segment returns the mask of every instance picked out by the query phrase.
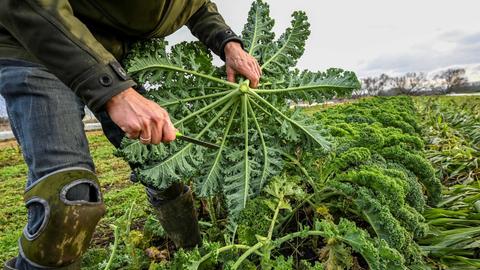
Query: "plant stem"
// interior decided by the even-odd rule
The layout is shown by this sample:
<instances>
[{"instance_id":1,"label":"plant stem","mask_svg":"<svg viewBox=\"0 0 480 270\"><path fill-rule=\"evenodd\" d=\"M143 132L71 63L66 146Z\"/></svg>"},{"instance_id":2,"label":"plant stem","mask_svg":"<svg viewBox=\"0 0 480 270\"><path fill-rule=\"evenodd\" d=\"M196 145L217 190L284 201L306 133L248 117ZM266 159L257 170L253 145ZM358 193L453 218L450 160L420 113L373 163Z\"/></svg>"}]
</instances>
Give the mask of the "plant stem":
<instances>
[{"instance_id":1,"label":"plant stem","mask_svg":"<svg viewBox=\"0 0 480 270\"><path fill-rule=\"evenodd\" d=\"M231 269L234 270L238 269L238 268L245 259L250 255L255 252L259 249L263 247L266 243L267 242L258 242L258 243L251 247L240 256L234 264Z\"/></svg>"},{"instance_id":2,"label":"plant stem","mask_svg":"<svg viewBox=\"0 0 480 270\"><path fill-rule=\"evenodd\" d=\"M228 251L232 249L249 249L250 247L250 246L238 244L233 244L231 245L225 246L218 249L214 251L212 251L203 256L197 263L196 265L199 266L204 262L209 259L212 255L217 254Z\"/></svg>"},{"instance_id":3,"label":"plant stem","mask_svg":"<svg viewBox=\"0 0 480 270\"><path fill-rule=\"evenodd\" d=\"M272 237L276 221L277 220L280 209L281 204L284 198L282 193L281 199L280 197L279 199L278 197L279 201L275 210L274 213L269 229L267 237L269 241L273 238Z\"/></svg>"},{"instance_id":4,"label":"plant stem","mask_svg":"<svg viewBox=\"0 0 480 270\"><path fill-rule=\"evenodd\" d=\"M243 121L244 137L245 148L244 155L244 167L243 165L244 173L244 185L243 204L243 208L245 208L248 197L250 184L249 169L249 157L248 153L249 147L248 121L248 111L247 106L248 98L245 94L241 96L242 106Z\"/></svg>"},{"instance_id":5,"label":"plant stem","mask_svg":"<svg viewBox=\"0 0 480 270\"><path fill-rule=\"evenodd\" d=\"M280 55L287 46L288 45L293 34L293 31L291 31L283 45L276 53L261 66L261 70L264 70L265 67L279 55Z\"/></svg>"},{"instance_id":6,"label":"plant stem","mask_svg":"<svg viewBox=\"0 0 480 270\"><path fill-rule=\"evenodd\" d=\"M238 91L233 91L228 94L214 102L194 112L183 118L175 123L173 124L176 126L200 114L216 107L230 100L235 96L239 95L241 93Z\"/></svg>"},{"instance_id":7,"label":"plant stem","mask_svg":"<svg viewBox=\"0 0 480 270\"><path fill-rule=\"evenodd\" d=\"M272 239L273 233L280 209L282 203L284 198L283 194L282 193L279 199L278 197L279 200L276 208L274 212L267 236L267 242L270 243ZM264 255L264 259L268 261L270 259L271 253L271 248L269 245L265 245Z\"/></svg>"},{"instance_id":8,"label":"plant stem","mask_svg":"<svg viewBox=\"0 0 480 270\"><path fill-rule=\"evenodd\" d=\"M323 84L325 85L311 85L295 87L286 88L274 89L258 89L252 90L255 92L261 94L276 94L284 92L301 91L316 89L327 88L334 88L343 89L347 88L345 86L333 85Z\"/></svg>"},{"instance_id":9,"label":"plant stem","mask_svg":"<svg viewBox=\"0 0 480 270\"><path fill-rule=\"evenodd\" d=\"M200 139L200 138L203 134L209 130L209 129L220 117L235 101L235 99L230 99L211 121L208 123L202 131L195 136L196 139ZM183 152L188 150L194 144L190 143L186 143L188 144L167 159L148 169L141 172L142 173L148 170L152 170L154 169L161 164L163 164L172 160L173 160L179 155L183 154Z\"/></svg>"},{"instance_id":10,"label":"plant stem","mask_svg":"<svg viewBox=\"0 0 480 270\"><path fill-rule=\"evenodd\" d=\"M221 92L217 93L214 93L206 95L195 97L187 98L165 103L160 103L159 105L163 107L169 106L181 103L189 102L198 100L216 97L221 96L223 96L232 91L235 91L233 90L228 90L226 91Z\"/></svg>"},{"instance_id":11,"label":"plant stem","mask_svg":"<svg viewBox=\"0 0 480 270\"><path fill-rule=\"evenodd\" d=\"M263 188L264 182L267 176L267 170L269 165L268 162L268 152L267 148L261 128L258 122L254 111L250 103L250 99L247 99L247 103L249 111L252 116L252 120L253 119L260 138L264 160L264 164L263 168L260 182L259 189L260 190Z\"/></svg>"},{"instance_id":12,"label":"plant stem","mask_svg":"<svg viewBox=\"0 0 480 270\"><path fill-rule=\"evenodd\" d=\"M215 82L234 88L238 88L238 84L234 83L221 79L192 70L183 69L183 68L171 65L161 64L151 64L137 70L132 70L129 72L138 72L142 70L158 68L157 69L169 70L190 74L199 77L207 79L211 81Z\"/></svg>"},{"instance_id":13,"label":"plant stem","mask_svg":"<svg viewBox=\"0 0 480 270\"><path fill-rule=\"evenodd\" d=\"M215 168L220 161L221 156L225 145L226 140L230 130L233 120L238 108L238 103L235 103L234 107L230 116L230 118L226 127L224 133L220 146L220 147L217 153L213 164L210 170L205 179L208 181L214 172ZM205 194L209 192L204 190L204 187L209 186L207 183L203 183L201 191L201 194Z\"/></svg>"},{"instance_id":14,"label":"plant stem","mask_svg":"<svg viewBox=\"0 0 480 270\"><path fill-rule=\"evenodd\" d=\"M268 244L273 246L270 248L278 247L285 242L298 237L305 238L311 236L324 236L326 232L313 230L311 231L300 231L288 234L284 236L273 241L267 242L268 241L259 242L253 246L248 249L241 257L239 257L232 267L232 270L238 269L241 263L250 255L255 252L259 249ZM342 241L349 242L348 240L341 237L336 237Z\"/></svg>"},{"instance_id":15,"label":"plant stem","mask_svg":"<svg viewBox=\"0 0 480 270\"><path fill-rule=\"evenodd\" d=\"M314 140L314 141L325 149L329 149L327 148L329 147L327 142L322 143L322 142L307 130L301 125L295 121L284 114L269 102L253 91L248 92L258 99L263 103L266 105L283 118L288 121L295 126L300 129L307 135Z\"/></svg>"},{"instance_id":16,"label":"plant stem","mask_svg":"<svg viewBox=\"0 0 480 270\"><path fill-rule=\"evenodd\" d=\"M255 20L254 31L250 46L249 50L248 51L250 55L253 55L254 49L256 45L255 43L257 42L258 28L259 16L259 8L258 6L255 12Z\"/></svg>"},{"instance_id":17,"label":"plant stem","mask_svg":"<svg viewBox=\"0 0 480 270\"><path fill-rule=\"evenodd\" d=\"M114 258L116 254L117 249L119 242L119 238L120 238L119 234L120 228L117 226L112 224L110 225L114 230L114 242L110 256L106 266L105 266L104 270L109 270L112 264Z\"/></svg>"},{"instance_id":18,"label":"plant stem","mask_svg":"<svg viewBox=\"0 0 480 270\"><path fill-rule=\"evenodd\" d=\"M266 114L270 116L272 116L272 114L266 110L255 101L256 100L251 99L250 102L252 103L258 108Z\"/></svg>"}]
</instances>

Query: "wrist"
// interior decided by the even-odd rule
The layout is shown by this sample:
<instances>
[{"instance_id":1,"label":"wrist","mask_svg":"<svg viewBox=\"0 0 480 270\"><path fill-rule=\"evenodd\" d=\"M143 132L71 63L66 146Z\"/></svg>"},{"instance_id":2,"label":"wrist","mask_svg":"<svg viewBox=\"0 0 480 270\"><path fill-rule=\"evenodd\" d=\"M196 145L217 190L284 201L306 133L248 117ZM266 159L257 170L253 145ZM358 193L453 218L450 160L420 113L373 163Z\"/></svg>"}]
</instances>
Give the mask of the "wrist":
<instances>
[{"instance_id":1,"label":"wrist","mask_svg":"<svg viewBox=\"0 0 480 270\"><path fill-rule=\"evenodd\" d=\"M106 102L105 107L107 110L116 104L120 103L121 102L126 99L127 99L128 96L132 94L132 91L136 93L136 91L132 88L128 88L121 92L111 98Z\"/></svg>"},{"instance_id":2,"label":"wrist","mask_svg":"<svg viewBox=\"0 0 480 270\"><path fill-rule=\"evenodd\" d=\"M242 44L235 40L233 40L228 42L227 42L224 47L224 52L226 57L227 56L231 53L232 53L237 50L243 50Z\"/></svg>"}]
</instances>

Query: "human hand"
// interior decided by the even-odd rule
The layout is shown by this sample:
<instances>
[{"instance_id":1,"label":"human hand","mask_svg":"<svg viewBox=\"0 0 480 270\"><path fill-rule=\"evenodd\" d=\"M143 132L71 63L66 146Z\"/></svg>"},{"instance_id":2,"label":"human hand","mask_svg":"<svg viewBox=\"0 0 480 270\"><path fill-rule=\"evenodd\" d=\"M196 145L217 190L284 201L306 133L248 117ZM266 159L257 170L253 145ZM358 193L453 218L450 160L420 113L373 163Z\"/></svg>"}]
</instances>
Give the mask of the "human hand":
<instances>
[{"instance_id":1,"label":"human hand","mask_svg":"<svg viewBox=\"0 0 480 270\"><path fill-rule=\"evenodd\" d=\"M252 56L243 50L239 42L231 41L226 44L224 48L226 63L227 80L231 82L235 82L235 75L238 73L246 77L250 82L250 87L255 88L257 87L262 73L261 69L256 59Z\"/></svg>"},{"instance_id":2,"label":"human hand","mask_svg":"<svg viewBox=\"0 0 480 270\"><path fill-rule=\"evenodd\" d=\"M158 144L161 142L172 142L176 137L176 130L171 122L167 111L154 102L145 98L132 88L130 88L113 97L106 103L106 110L112 120L125 132L127 137L132 139L139 138L142 144Z\"/></svg>"}]
</instances>

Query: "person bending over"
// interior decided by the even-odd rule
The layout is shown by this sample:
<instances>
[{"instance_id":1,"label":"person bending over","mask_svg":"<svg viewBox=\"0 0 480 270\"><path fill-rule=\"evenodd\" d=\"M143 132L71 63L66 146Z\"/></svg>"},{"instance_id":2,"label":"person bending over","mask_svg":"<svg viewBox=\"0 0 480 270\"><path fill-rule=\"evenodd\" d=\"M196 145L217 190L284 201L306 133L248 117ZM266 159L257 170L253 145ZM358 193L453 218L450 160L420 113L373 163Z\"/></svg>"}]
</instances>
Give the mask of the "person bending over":
<instances>
[{"instance_id":1,"label":"person bending over","mask_svg":"<svg viewBox=\"0 0 480 270\"><path fill-rule=\"evenodd\" d=\"M167 36L186 25L197 38L225 61L228 79L232 82L238 73L250 80L252 88L257 86L261 75L260 67L254 58L243 50L242 41L233 32L218 12L215 4L208 0L142 0L138 1L120 0L0 0L0 92L6 100L7 110L13 132L21 148L28 167L28 174L24 198L28 213L28 221L19 240L19 256L5 263L5 269L80 269L81 256L87 249L96 225L105 212L103 201L82 122L85 104L97 116L108 139L117 148L123 137L138 138L145 144L157 144L174 140L176 131L165 109L145 98L134 89L140 89L119 64L129 50L130 45L136 41ZM165 190L157 190L151 187L145 187L150 203L155 209L161 223L177 247L190 248L202 244L191 192L187 186L175 184Z\"/></svg>"}]
</instances>

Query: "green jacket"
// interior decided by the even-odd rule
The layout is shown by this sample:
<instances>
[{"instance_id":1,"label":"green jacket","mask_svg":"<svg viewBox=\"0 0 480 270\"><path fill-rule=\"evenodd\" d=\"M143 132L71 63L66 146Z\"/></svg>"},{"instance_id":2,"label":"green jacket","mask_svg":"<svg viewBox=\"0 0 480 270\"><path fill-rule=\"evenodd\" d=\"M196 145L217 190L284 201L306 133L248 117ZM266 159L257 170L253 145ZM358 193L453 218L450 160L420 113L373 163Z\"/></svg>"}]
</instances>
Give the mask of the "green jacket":
<instances>
[{"instance_id":1,"label":"green jacket","mask_svg":"<svg viewBox=\"0 0 480 270\"><path fill-rule=\"evenodd\" d=\"M0 58L12 58L36 62L45 66L76 93L92 111L99 112L110 98L124 90L135 85L134 81L128 76L119 63L128 51L129 45L138 40L156 37L164 37L187 25L193 34L214 52L223 58L223 48L226 42L239 39L226 24L217 10L216 5L208 0L34 0L0 0Z\"/></svg>"}]
</instances>

